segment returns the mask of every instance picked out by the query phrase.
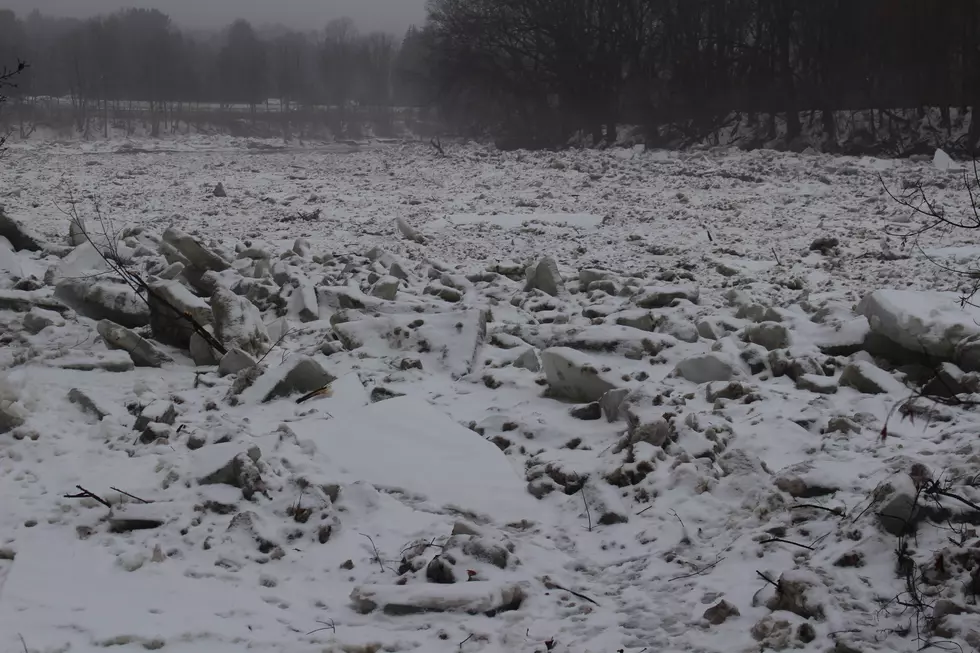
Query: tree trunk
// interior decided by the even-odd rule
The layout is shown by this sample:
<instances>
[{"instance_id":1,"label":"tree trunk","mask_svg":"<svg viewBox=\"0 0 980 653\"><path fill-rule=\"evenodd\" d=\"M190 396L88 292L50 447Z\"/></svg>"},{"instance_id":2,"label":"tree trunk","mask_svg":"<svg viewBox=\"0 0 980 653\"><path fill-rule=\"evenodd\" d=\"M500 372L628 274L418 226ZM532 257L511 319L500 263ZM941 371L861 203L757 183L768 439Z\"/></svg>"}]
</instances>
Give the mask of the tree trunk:
<instances>
[{"instance_id":1,"label":"tree trunk","mask_svg":"<svg viewBox=\"0 0 980 653\"><path fill-rule=\"evenodd\" d=\"M103 130L104 138L108 140L109 134L109 129L108 131L109 121L109 110L108 95L105 89L103 89Z\"/></svg>"},{"instance_id":2,"label":"tree trunk","mask_svg":"<svg viewBox=\"0 0 980 653\"><path fill-rule=\"evenodd\" d=\"M828 108L822 110L822 117L823 131L828 142L836 144L837 139L837 134L836 123L833 110Z\"/></svg>"},{"instance_id":3,"label":"tree trunk","mask_svg":"<svg viewBox=\"0 0 980 653\"><path fill-rule=\"evenodd\" d=\"M618 137L617 122L615 119L610 119L606 124L606 133L605 135L607 144L612 145L616 143Z\"/></svg>"}]
</instances>

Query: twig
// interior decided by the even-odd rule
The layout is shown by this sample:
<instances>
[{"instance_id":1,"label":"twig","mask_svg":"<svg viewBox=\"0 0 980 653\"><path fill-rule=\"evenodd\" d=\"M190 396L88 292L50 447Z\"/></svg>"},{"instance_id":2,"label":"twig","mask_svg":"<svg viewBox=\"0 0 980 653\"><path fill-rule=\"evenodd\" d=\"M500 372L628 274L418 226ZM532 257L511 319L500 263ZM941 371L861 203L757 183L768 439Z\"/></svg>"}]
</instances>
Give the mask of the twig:
<instances>
[{"instance_id":1,"label":"twig","mask_svg":"<svg viewBox=\"0 0 980 653\"><path fill-rule=\"evenodd\" d=\"M296 404L301 404L312 399L324 394L328 393L331 387L331 384L327 384L315 390L304 395L296 400Z\"/></svg>"},{"instance_id":2,"label":"twig","mask_svg":"<svg viewBox=\"0 0 980 653\"><path fill-rule=\"evenodd\" d=\"M593 526L592 528L592 523L590 510L584 492L585 486L584 483L580 491L582 494L588 520L588 531L592 533Z\"/></svg>"},{"instance_id":3,"label":"twig","mask_svg":"<svg viewBox=\"0 0 980 653\"><path fill-rule=\"evenodd\" d=\"M375 559L378 562L382 572L385 572L384 564L379 551L372 537L368 535L363 533L358 533L362 536L366 538L370 541L374 553Z\"/></svg>"},{"instance_id":4,"label":"twig","mask_svg":"<svg viewBox=\"0 0 980 653\"><path fill-rule=\"evenodd\" d=\"M799 509L804 509L809 508L823 510L831 513L839 517L845 517L845 509L838 507L832 508L815 504L795 504L789 507L790 510Z\"/></svg>"},{"instance_id":5,"label":"twig","mask_svg":"<svg viewBox=\"0 0 980 653\"><path fill-rule=\"evenodd\" d=\"M714 568L722 561L726 558L720 557L713 562L700 568L693 572L679 575L669 578L666 582L671 582L692 577L700 576Z\"/></svg>"},{"instance_id":6,"label":"twig","mask_svg":"<svg viewBox=\"0 0 980 653\"><path fill-rule=\"evenodd\" d=\"M963 291L960 304L967 305L980 290L980 282L976 270L958 269L940 263L922 249L919 242L922 235L934 230L954 229L972 231L980 229L980 200L974 191L974 184L980 187L980 174L976 157L973 158L973 180L971 181L964 171L964 186L969 197L970 211L958 220L948 216L943 206L931 201L921 182L899 195L895 195L888 187L881 174L878 175L881 186L890 199L897 204L909 210L912 216L921 216L922 226L899 231L885 229L885 234L901 239L902 245L909 243L918 250L926 260L944 270L967 278L972 279L971 288Z\"/></svg>"},{"instance_id":7,"label":"twig","mask_svg":"<svg viewBox=\"0 0 980 653\"><path fill-rule=\"evenodd\" d=\"M643 509L637 513L635 514L638 516L643 514L654 507L655 506L651 505Z\"/></svg>"},{"instance_id":8,"label":"twig","mask_svg":"<svg viewBox=\"0 0 980 653\"><path fill-rule=\"evenodd\" d=\"M76 487L80 492L74 495L68 494L64 495L64 498L76 499L87 498L92 498L111 510L112 506L109 502L88 490L77 484Z\"/></svg>"},{"instance_id":9,"label":"twig","mask_svg":"<svg viewBox=\"0 0 980 653\"><path fill-rule=\"evenodd\" d=\"M458 647L461 651L464 644L471 639L474 635L471 633L468 637L461 641L458 646Z\"/></svg>"},{"instance_id":10,"label":"twig","mask_svg":"<svg viewBox=\"0 0 980 653\"><path fill-rule=\"evenodd\" d=\"M943 496L957 501L967 506L976 511L980 511L980 505L977 504L961 496L948 491L940 487L938 481L932 481L929 487L924 490L923 494L928 495Z\"/></svg>"},{"instance_id":11,"label":"twig","mask_svg":"<svg viewBox=\"0 0 980 653\"><path fill-rule=\"evenodd\" d=\"M18 636L22 644L23 649L24 653L28 653L28 648L25 640L22 634L18 633Z\"/></svg>"},{"instance_id":12,"label":"twig","mask_svg":"<svg viewBox=\"0 0 980 653\"><path fill-rule=\"evenodd\" d=\"M776 261L777 266L781 266L782 265L777 253L773 246L772 248L771 246L771 251Z\"/></svg>"},{"instance_id":13,"label":"twig","mask_svg":"<svg viewBox=\"0 0 980 653\"><path fill-rule=\"evenodd\" d=\"M307 636L326 630L332 630L335 635L336 633L336 626L334 620L330 619L328 623L320 620L316 620L316 623L324 625L324 627L313 630L307 633Z\"/></svg>"},{"instance_id":14,"label":"twig","mask_svg":"<svg viewBox=\"0 0 980 653\"><path fill-rule=\"evenodd\" d=\"M0 89L6 87L17 88L18 84L12 81L16 76L22 73L25 69L30 68L28 64L22 60L18 60L18 64L16 68L10 69L5 66L0 70ZM7 137L13 132L12 128L7 130L5 134L0 134L0 156L5 151L3 147L7 141ZM9 98L0 91L0 105L6 102Z\"/></svg>"},{"instance_id":15,"label":"twig","mask_svg":"<svg viewBox=\"0 0 980 653\"><path fill-rule=\"evenodd\" d=\"M445 549L445 545L439 544L434 544L437 537L433 537L430 541L426 542L424 540L421 542L417 541L411 542L405 546L399 552L404 555L408 550L419 547L422 544L424 544L423 551L429 548L440 548Z\"/></svg>"},{"instance_id":16,"label":"twig","mask_svg":"<svg viewBox=\"0 0 980 653\"><path fill-rule=\"evenodd\" d=\"M773 580L761 572L757 570L756 572L758 576L768 583L775 587L778 592L782 591L780 584L776 581Z\"/></svg>"},{"instance_id":17,"label":"twig","mask_svg":"<svg viewBox=\"0 0 980 653\"><path fill-rule=\"evenodd\" d=\"M299 328L293 328L286 331L272 344L267 352L255 362L254 367L258 367L274 349L283 343L287 337L299 331Z\"/></svg>"},{"instance_id":18,"label":"twig","mask_svg":"<svg viewBox=\"0 0 980 653\"><path fill-rule=\"evenodd\" d=\"M110 489L124 495L129 497L141 503L146 504L152 503L151 501L147 501L125 491L119 489L115 487L110 487Z\"/></svg>"},{"instance_id":19,"label":"twig","mask_svg":"<svg viewBox=\"0 0 980 653\"><path fill-rule=\"evenodd\" d=\"M70 209L63 209L55 205L58 210L65 215L78 227L85 239L96 251L114 274L117 274L152 310L151 299L168 309L180 319L187 321L195 332L204 339L210 348L223 355L227 353L226 347L188 312L179 310L166 299L150 287L141 276L128 267L122 260L115 245L115 236L109 233L110 227L107 220L102 214L98 203L93 201L95 212L107 241L108 255L94 242L86 229L77 209L77 202L71 189L67 190ZM140 293L146 293L145 297Z\"/></svg>"},{"instance_id":20,"label":"twig","mask_svg":"<svg viewBox=\"0 0 980 653\"><path fill-rule=\"evenodd\" d=\"M671 509L669 512L680 524L682 529L682 533L681 544L691 544L691 539L684 523L675 510Z\"/></svg>"},{"instance_id":21,"label":"twig","mask_svg":"<svg viewBox=\"0 0 980 653\"><path fill-rule=\"evenodd\" d=\"M598 606L600 605L597 601L583 594L574 591L555 583L549 579L545 583L546 587L550 589L555 589L567 592L577 597L590 602L591 603Z\"/></svg>"},{"instance_id":22,"label":"twig","mask_svg":"<svg viewBox=\"0 0 980 653\"><path fill-rule=\"evenodd\" d=\"M792 545L813 551L816 549L808 545L803 544L781 538L774 538L776 537L761 541L760 544L775 543L782 543Z\"/></svg>"},{"instance_id":23,"label":"twig","mask_svg":"<svg viewBox=\"0 0 980 653\"><path fill-rule=\"evenodd\" d=\"M943 405L957 407L968 407L980 405L980 402L966 399L961 399L943 376L941 363L932 359L924 343L919 339L920 351L927 359L933 372L932 377L915 390L905 400L895 403L888 412L880 434L881 441L887 439L889 432L888 426L894 414L898 412L904 417L908 417L914 424L915 410L915 402L923 397L930 400L936 405ZM947 398L939 392L927 393L927 390L934 382L938 382L948 394ZM969 304L966 298L961 298L961 305ZM931 421L931 415L927 415L927 426ZM972 294L980 290L978 285ZM936 265L940 264L932 262Z\"/></svg>"},{"instance_id":24,"label":"twig","mask_svg":"<svg viewBox=\"0 0 980 653\"><path fill-rule=\"evenodd\" d=\"M5 65L0 71L0 88L5 87L12 87L16 88L16 84L10 81L12 79L29 67L27 63L22 60L18 60L18 64L16 68L12 69L8 69Z\"/></svg>"},{"instance_id":25,"label":"twig","mask_svg":"<svg viewBox=\"0 0 980 653\"><path fill-rule=\"evenodd\" d=\"M849 522L854 524L862 517L878 505L882 501L881 490L884 484L885 483L879 483L872 492L871 500L868 506Z\"/></svg>"}]
</instances>

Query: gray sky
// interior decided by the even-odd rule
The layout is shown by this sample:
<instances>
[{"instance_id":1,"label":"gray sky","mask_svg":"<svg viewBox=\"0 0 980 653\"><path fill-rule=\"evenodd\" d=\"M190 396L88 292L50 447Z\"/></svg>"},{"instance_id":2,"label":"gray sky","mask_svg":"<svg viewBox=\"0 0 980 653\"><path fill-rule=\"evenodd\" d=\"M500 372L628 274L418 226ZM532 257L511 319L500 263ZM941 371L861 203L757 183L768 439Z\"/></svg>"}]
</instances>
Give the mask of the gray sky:
<instances>
[{"instance_id":1,"label":"gray sky","mask_svg":"<svg viewBox=\"0 0 980 653\"><path fill-rule=\"evenodd\" d=\"M330 19L347 16L353 19L361 31L385 30L400 35L411 23L420 24L424 17L425 0L0 0L0 6L12 9L23 16L35 8L46 14L70 17L86 17L127 7L156 8L166 12L179 26L194 27L213 27L224 26L236 18L244 18L258 25L276 23L303 29L311 29L324 26Z\"/></svg>"}]
</instances>

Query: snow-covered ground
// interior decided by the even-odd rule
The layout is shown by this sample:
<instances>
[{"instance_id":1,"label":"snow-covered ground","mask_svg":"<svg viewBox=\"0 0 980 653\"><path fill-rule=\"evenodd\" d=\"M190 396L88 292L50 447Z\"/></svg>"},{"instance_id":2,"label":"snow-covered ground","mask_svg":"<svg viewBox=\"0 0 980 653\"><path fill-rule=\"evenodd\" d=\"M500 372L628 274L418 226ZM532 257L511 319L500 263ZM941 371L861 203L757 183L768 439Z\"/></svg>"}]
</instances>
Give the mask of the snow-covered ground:
<instances>
[{"instance_id":1,"label":"snow-covered ground","mask_svg":"<svg viewBox=\"0 0 980 653\"><path fill-rule=\"evenodd\" d=\"M387 651L637 653L639 651L918 651L926 643L980 646L980 545L973 508L941 493L979 503L976 399L980 319L958 307L959 279L935 264L970 268L980 251L974 232L926 235L917 249L894 235L922 224L884 193L917 184L953 215L970 210L961 172L933 164L760 151L499 153L475 145L447 147L448 157L419 144L283 149L218 138L155 143L35 143L17 146L0 162L0 204L22 226L7 228L9 247L0 239L0 651ZM181 318L160 319L127 286L115 282L91 243L67 247L72 200L97 246L109 225L120 256L232 350L222 359ZM940 362L961 403L897 408ZM34 231L39 249L9 230Z\"/></svg>"}]
</instances>

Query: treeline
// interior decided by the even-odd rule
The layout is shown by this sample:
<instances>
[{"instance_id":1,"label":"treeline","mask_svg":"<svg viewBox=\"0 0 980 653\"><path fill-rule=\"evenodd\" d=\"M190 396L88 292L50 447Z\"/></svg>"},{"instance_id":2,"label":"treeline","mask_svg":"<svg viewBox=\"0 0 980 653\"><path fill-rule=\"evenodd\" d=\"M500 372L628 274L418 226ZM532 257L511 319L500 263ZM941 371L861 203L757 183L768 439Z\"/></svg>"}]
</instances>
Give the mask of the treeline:
<instances>
[{"instance_id":1,"label":"treeline","mask_svg":"<svg viewBox=\"0 0 980 653\"><path fill-rule=\"evenodd\" d=\"M762 143L778 137L793 145L818 136L830 150L843 139L841 115L849 115L848 139L878 140L883 127L911 130L934 116L951 137L960 132L963 149L971 150L980 138L980 123L968 109L980 105L980 0L430 0L426 24L401 36L361 32L346 18L309 31L257 28L239 19L217 34L176 29L166 14L155 10L128 10L88 20L53 19L35 12L22 18L0 10L0 64L26 59L32 66L9 93L16 104L43 98L68 98L78 130L87 129L93 118L107 128L110 114L136 102L146 105L155 132L183 104L208 103L253 113L273 98L277 112L304 112L305 119L318 120L321 107L340 114L357 107L425 107L434 109L444 130L468 136L494 136L502 146L560 147L577 135L595 143L615 141L622 124L641 125L647 144L680 144L749 125Z\"/></svg>"},{"instance_id":2,"label":"treeline","mask_svg":"<svg viewBox=\"0 0 980 653\"><path fill-rule=\"evenodd\" d=\"M87 130L94 120L108 128L109 116L137 103L150 115L154 135L180 105L209 103L223 107L237 106L253 111L272 100L280 112L302 107L330 107L342 113L354 106L388 107L418 105L422 100L413 79L420 64L417 50L418 30L410 30L404 38L378 32L362 34L349 19L334 20L321 29L304 32L276 27L259 31L247 21L237 20L218 33L184 31L175 27L168 16L159 10L130 9L85 20L51 18L36 11L21 19L10 11L0 11L0 62L28 61L31 67L17 79L17 88L8 90L12 103L37 103L54 97L70 102L77 130Z\"/></svg>"},{"instance_id":3,"label":"treeline","mask_svg":"<svg viewBox=\"0 0 980 653\"><path fill-rule=\"evenodd\" d=\"M488 128L526 146L560 144L582 129L596 141L615 139L617 124L644 125L648 143L679 132L695 138L729 124L733 114L762 122L761 134L774 136L778 125L788 142L798 138L803 128L802 117L814 122L829 142L837 139L835 112L863 112L870 131L882 120L922 118L927 107L940 110L942 123L948 127L952 110L980 105L980 0L432 0L427 30L432 52L430 70L440 104L458 121L468 121L474 129ZM971 148L980 136L980 119L968 126Z\"/></svg>"}]
</instances>

